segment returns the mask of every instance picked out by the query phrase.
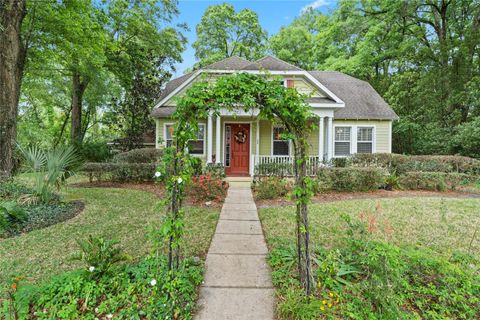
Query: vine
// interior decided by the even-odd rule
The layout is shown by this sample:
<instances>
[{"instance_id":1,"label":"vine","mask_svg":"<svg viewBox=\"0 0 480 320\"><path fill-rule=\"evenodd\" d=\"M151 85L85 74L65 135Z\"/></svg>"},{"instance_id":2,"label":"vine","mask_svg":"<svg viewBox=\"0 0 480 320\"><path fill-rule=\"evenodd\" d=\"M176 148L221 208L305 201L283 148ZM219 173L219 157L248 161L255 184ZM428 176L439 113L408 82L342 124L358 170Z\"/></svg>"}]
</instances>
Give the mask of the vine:
<instances>
[{"instance_id":1,"label":"vine","mask_svg":"<svg viewBox=\"0 0 480 320\"><path fill-rule=\"evenodd\" d=\"M221 109L232 110L236 108L242 109L246 112L258 111L258 118L285 125L286 131L284 136L293 142L295 162L295 188L293 193L296 205L297 261L300 279L308 296L312 290L312 278L309 242L308 204L312 194L311 182L306 173L306 165L308 146L307 138L314 125L308 122L315 116L310 112L310 107L305 101L306 97L292 88L285 88L267 74L263 75L256 75L244 73L239 73L218 78L215 82L200 81L193 84L181 97L177 98L177 106L173 116L175 122L172 147L166 149L161 171L166 187L165 200L168 210L165 221L162 227L162 234L168 244L168 254L169 268L173 269L178 268L180 242L183 231L183 221L184 211L182 206L185 195L185 185L191 178L191 159L187 152L189 140L195 139L198 131L198 119L206 119L209 115L218 116Z\"/></svg>"}]
</instances>

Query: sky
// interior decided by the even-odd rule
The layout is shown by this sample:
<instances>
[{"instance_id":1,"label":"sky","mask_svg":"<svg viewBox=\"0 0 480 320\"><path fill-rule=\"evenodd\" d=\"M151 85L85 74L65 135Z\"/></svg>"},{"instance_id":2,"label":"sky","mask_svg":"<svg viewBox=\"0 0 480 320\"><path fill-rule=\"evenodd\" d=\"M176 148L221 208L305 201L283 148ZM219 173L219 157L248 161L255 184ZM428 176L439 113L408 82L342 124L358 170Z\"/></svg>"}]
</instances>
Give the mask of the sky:
<instances>
[{"instance_id":1,"label":"sky","mask_svg":"<svg viewBox=\"0 0 480 320\"><path fill-rule=\"evenodd\" d=\"M189 26L190 31L184 33L188 40L187 48L183 55L183 62L176 65L176 73L174 77L182 75L185 69L192 67L195 62L194 51L191 45L196 39L195 27L200 21L203 14L208 6L227 2L233 4L237 11L246 8L253 10L258 14L260 23L270 36L278 32L281 26L290 24L302 11L309 7L319 10L324 13L328 13L332 11L336 4L336 0L243 0L223 1L201 0L179 0L179 7L180 15L176 18L174 22L179 23L185 23Z\"/></svg>"}]
</instances>

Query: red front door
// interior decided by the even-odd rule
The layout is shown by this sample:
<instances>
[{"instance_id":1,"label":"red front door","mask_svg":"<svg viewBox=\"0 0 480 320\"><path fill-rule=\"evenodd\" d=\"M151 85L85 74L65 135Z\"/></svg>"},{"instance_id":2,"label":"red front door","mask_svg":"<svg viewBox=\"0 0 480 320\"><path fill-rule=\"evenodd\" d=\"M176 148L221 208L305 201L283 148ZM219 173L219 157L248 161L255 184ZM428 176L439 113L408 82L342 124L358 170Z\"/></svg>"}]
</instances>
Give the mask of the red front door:
<instances>
[{"instance_id":1,"label":"red front door","mask_svg":"<svg viewBox=\"0 0 480 320\"><path fill-rule=\"evenodd\" d=\"M229 158L226 153L226 160L225 167L227 175L245 176L249 175L250 145L250 124L245 124L234 123L232 124L225 124L226 133L225 146L225 152L230 153Z\"/></svg>"}]
</instances>

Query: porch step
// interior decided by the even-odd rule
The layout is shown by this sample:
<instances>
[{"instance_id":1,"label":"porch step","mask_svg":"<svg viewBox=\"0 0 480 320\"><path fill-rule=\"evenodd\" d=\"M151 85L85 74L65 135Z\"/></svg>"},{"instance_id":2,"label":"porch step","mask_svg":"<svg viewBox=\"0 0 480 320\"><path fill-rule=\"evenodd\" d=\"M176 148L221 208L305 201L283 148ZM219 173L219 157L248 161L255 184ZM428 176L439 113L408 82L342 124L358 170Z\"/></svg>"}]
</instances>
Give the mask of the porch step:
<instances>
[{"instance_id":1,"label":"porch step","mask_svg":"<svg viewBox=\"0 0 480 320\"><path fill-rule=\"evenodd\" d=\"M253 179L252 177L227 177L223 179L228 182L231 185L229 186L240 187L250 188L252 183Z\"/></svg>"}]
</instances>

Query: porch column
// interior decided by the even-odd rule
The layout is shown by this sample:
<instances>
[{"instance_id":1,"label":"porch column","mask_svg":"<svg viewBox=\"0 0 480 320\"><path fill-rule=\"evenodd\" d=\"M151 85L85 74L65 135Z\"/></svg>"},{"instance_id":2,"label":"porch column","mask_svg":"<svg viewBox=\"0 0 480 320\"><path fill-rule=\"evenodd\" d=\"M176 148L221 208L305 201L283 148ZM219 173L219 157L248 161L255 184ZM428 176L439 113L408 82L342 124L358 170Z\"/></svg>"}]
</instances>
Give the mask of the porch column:
<instances>
[{"instance_id":1,"label":"porch column","mask_svg":"<svg viewBox=\"0 0 480 320\"><path fill-rule=\"evenodd\" d=\"M328 117L328 121L327 132L328 132L327 137L327 142L328 148L327 155L327 159L330 160L333 158L333 153L334 147L333 149L334 139L333 121L333 117Z\"/></svg>"},{"instance_id":2,"label":"porch column","mask_svg":"<svg viewBox=\"0 0 480 320\"><path fill-rule=\"evenodd\" d=\"M221 154L220 156L221 151L219 150L221 150L220 146L221 142L220 135L221 137L221 125L220 116L219 114L216 118L216 159L216 163L219 164L221 163Z\"/></svg>"},{"instance_id":3,"label":"porch column","mask_svg":"<svg viewBox=\"0 0 480 320\"><path fill-rule=\"evenodd\" d=\"M207 125L207 163L211 163L213 162L212 159L213 131L212 115L213 114L209 113Z\"/></svg>"},{"instance_id":4,"label":"porch column","mask_svg":"<svg viewBox=\"0 0 480 320\"><path fill-rule=\"evenodd\" d=\"M318 150L319 161L323 162L324 158L324 139L324 118L322 115L319 120L319 146Z\"/></svg>"}]
</instances>

